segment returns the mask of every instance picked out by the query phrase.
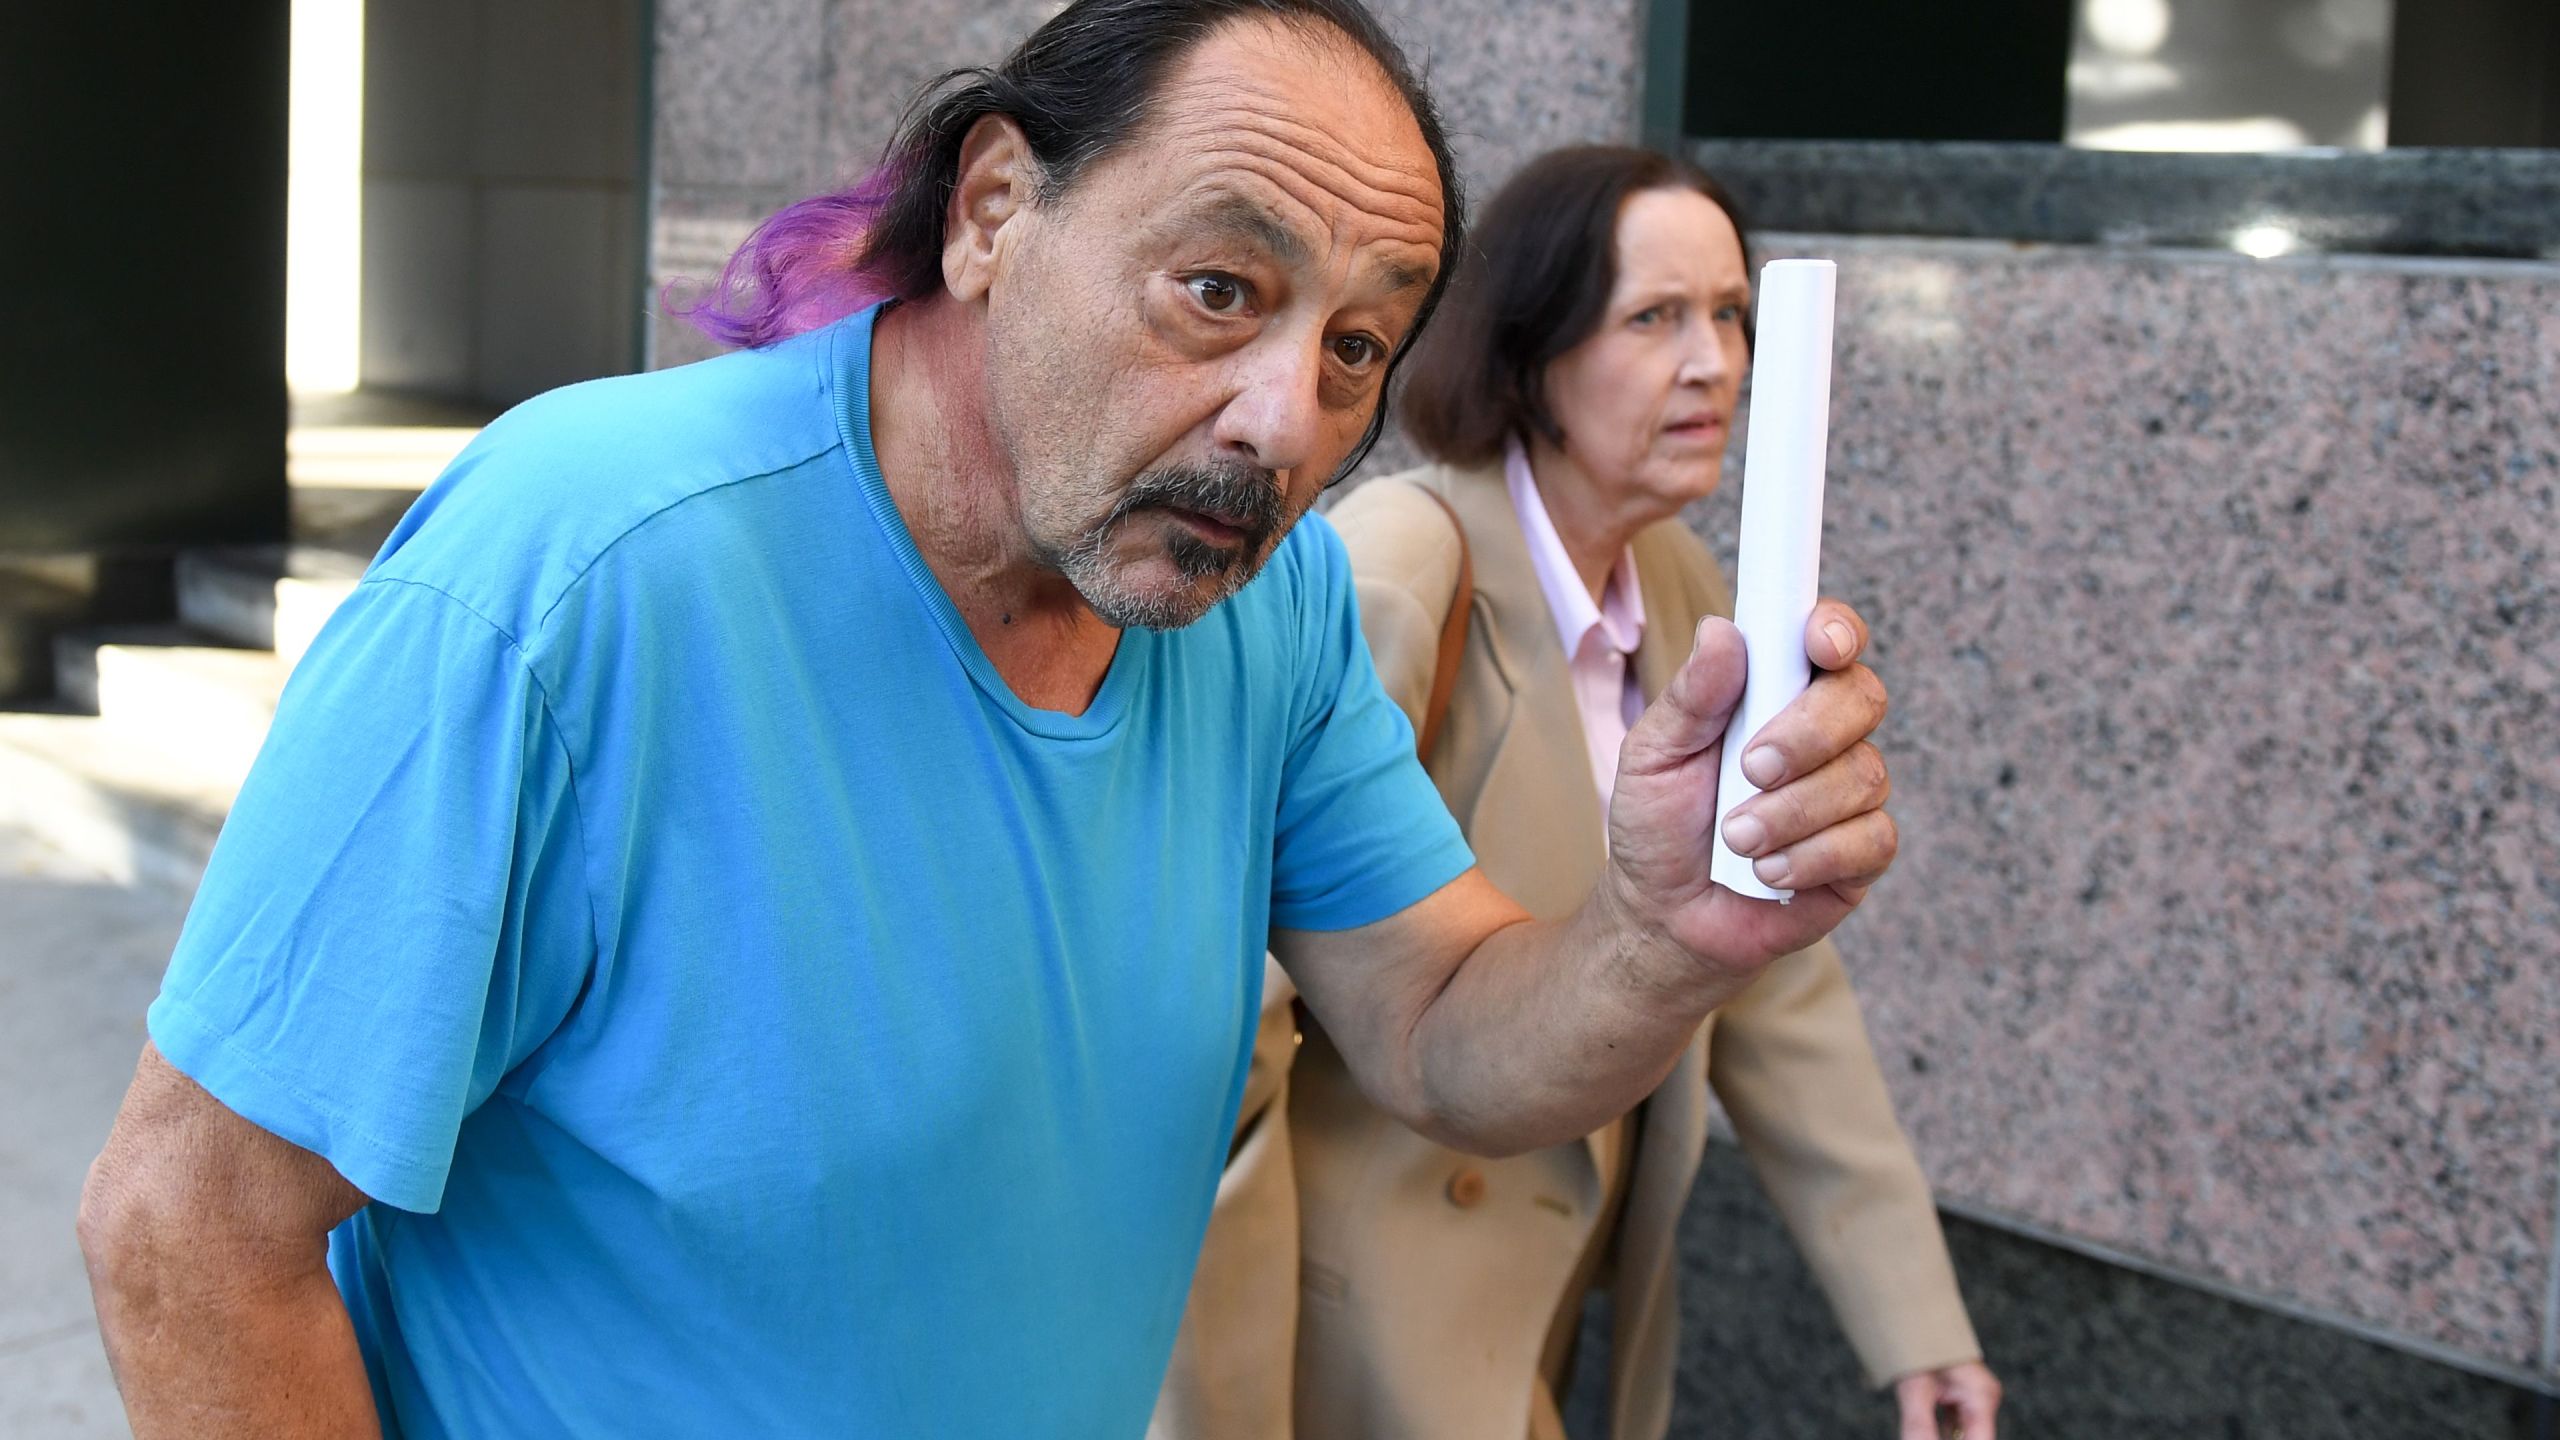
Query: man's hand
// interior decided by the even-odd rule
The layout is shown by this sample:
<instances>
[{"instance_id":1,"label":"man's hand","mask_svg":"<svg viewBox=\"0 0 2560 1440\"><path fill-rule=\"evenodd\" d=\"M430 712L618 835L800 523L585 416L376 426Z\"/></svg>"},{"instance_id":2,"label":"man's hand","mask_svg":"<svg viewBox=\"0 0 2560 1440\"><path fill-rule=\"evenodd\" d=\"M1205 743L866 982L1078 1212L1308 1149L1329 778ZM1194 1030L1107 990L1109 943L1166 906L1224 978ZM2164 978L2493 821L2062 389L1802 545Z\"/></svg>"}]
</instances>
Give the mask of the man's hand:
<instances>
[{"instance_id":1,"label":"man's hand","mask_svg":"<svg viewBox=\"0 0 2560 1440\"><path fill-rule=\"evenodd\" d=\"M1743 898L1710 883L1711 830L1723 732L1742 692L1744 645L1729 621L1704 622L1695 651L1623 745L1610 821L1611 862L1586 904L1566 919L1536 922L1474 869L1395 916L1343 932L1274 931L1273 947L1372 1099L1409 1126L1458 1149L1509 1155L1584 1134L1628 1110L1659 1083L1706 1013L1750 983L1769 962L1818 940L1843 918L1893 858L1883 762L1865 741L1885 712L1882 686L1857 660L1865 627L1848 607L1824 601L1809 622L1808 654L1823 674L1750 742L1765 792L1741 810L1766 832L1742 851L1760 857L1762 876L1796 892L1791 905Z\"/></svg>"},{"instance_id":2,"label":"man's hand","mask_svg":"<svg viewBox=\"0 0 2560 1440\"><path fill-rule=\"evenodd\" d=\"M1995 1440L1995 1419L2002 1392L1999 1381L1983 1362L1977 1360L1901 1377L1894 1386L1901 1419L1897 1440L1941 1440L1949 1432L1965 1440ZM1950 1412L1956 1429L1942 1430L1941 1419Z\"/></svg>"},{"instance_id":3,"label":"man's hand","mask_svg":"<svg viewBox=\"0 0 2560 1440\"><path fill-rule=\"evenodd\" d=\"M1894 826L1882 809L1891 788L1884 761L1867 739L1883 718L1887 703L1882 683L1856 659L1866 646L1866 626L1849 606L1828 599L1817 604L1807 626L1806 649L1817 673L1807 690L1746 743L1743 770L1764 791L1726 821L1726 839L1767 884L1795 892L1789 905L1746 898L1710 883L1709 871L1724 731L1741 697L1745 669L1743 641L1730 622L1711 617L1700 624L1692 657L1631 729L1622 750L1609 823L1613 882L1631 916L1710 964L1746 977L1779 956L1802 948L1835 928L1890 865L1898 842Z\"/></svg>"}]
</instances>

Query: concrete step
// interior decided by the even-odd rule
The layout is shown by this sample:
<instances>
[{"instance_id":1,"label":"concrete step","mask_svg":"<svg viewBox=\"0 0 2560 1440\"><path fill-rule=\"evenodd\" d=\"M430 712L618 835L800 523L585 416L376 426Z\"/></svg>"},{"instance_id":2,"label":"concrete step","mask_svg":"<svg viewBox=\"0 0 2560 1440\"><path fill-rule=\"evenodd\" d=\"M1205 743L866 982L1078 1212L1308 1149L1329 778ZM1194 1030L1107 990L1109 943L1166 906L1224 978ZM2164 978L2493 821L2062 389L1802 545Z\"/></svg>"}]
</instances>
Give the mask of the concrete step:
<instances>
[{"instance_id":1,"label":"concrete step","mask_svg":"<svg viewBox=\"0 0 2560 1440\"><path fill-rule=\"evenodd\" d=\"M32 702L54 691L52 637L64 629L165 618L175 608L174 567L166 554L78 553L0 555L0 695Z\"/></svg>"},{"instance_id":2,"label":"concrete step","mask_svg":"<svg viewBox=\"0 0 2560 1440\"><path fill-rule=\"evenodd\" d=\"M299 483L291 491L291 534L301 543L370 557L377 551L420 493L417 489L319 486Z\"/></svg>"},{"instance_id":3,"label":"concrete step","mask_svg":"<svg viewBox=\"0 0 2560 1440\"><path fill-rule=\"evenodd\" d=\"M168 764L213 784L235 789L264 741L291 666L275 652L222 646L212 636L180 625L151 625L71 631L57 637L55 659L59 695L69 708L95 713L113 731L152 748Z\"/></svg>"},{"instance_id":4,"label":"concrete step","mask_svg":"<svg viewBox=\"0 0 2560 1440\"><path fill-rule=\"evenodd\" d=\"M288 476L292 498L291 535L298 541L372 556L417 496L475 436L491 415L485 409L422 397L372 391L333 397L298 397L287 438Z\"/></svg>"},{"instance_id":5,"label":"concrete step","mask_svg":"<svg viewBox=\"0 0 2560 1440\"><path fill-rule=\"evenodd\" d=\"M312 546L256 546L182 552L176 562L177 609L181 623L236 645L274 650L288 665L297 663L328 618L358 583L366 563L363 556Z\"/></svg>"},{"instance_id":6,"label":"concrete step","mask_svg":"<svg viewBox=\"0 0 2560 1440\"><path fill-rule=\"evenodd\" d=\"M439 424L431 425L295 425L287 435L288 479L295 486L423 490L479 432L477 424Z\"/></svg>"},{"instance_id":7,"label":"concrete step","mask_svg":"<svg viewBox=\"0 0 2560 1440\"><path fill-rule=\"evenodd\" d=\"M190 893L200 878L238 784L177 760L95 716L66 713L0 712L0 824L21 828L121 883L168 884Z\"/></svg>"}]
</instances>

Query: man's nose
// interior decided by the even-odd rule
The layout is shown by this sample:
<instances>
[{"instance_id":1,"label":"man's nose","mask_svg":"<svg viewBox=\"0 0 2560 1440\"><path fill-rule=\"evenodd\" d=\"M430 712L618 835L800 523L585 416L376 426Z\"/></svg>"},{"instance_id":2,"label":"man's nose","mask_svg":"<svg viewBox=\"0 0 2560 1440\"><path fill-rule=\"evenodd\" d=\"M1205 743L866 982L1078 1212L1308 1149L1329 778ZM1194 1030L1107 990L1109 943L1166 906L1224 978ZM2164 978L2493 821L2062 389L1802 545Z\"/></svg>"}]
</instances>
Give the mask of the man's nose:
<instances>
[{"instance_id":1,"label":"man's nose","mask_svg":"<svg viewBox=\"0 0 2560 1440\"><path fill-rule=\"evenodd\" d=\"M1317 459L1325 431L1321 394L1322 340L1274 334L1265 337L1236 359L1241 369L1234 394L1220 413L1214 437L1222 449L1272 472L1293 472Z\"/></svg>"}]
</instances>

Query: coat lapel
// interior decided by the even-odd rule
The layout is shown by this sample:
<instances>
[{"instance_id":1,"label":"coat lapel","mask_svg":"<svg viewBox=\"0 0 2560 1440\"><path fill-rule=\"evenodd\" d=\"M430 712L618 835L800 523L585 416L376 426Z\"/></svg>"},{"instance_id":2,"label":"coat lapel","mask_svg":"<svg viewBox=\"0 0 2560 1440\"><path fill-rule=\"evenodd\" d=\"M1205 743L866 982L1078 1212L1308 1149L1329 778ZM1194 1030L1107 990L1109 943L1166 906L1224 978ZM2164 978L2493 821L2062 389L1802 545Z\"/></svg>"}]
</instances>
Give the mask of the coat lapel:
<instances>
[{"instance_id":1,"label":"coat lapel","mask_svg":"<svg viewBox=\"0 0 2560 1440\"><path fill-rule=\"evenodd\" d=\"M1499 469L1469 472L1434 471L1431 479L1456 512L1471 547L1477 586L1474 613L1510 702L1504 725L1485 741L1479 783L1460 816L1488 878L1537 916L1556 919L1576 908L1600 874L1605 842L1605 817L1585 766L1559 761L1587 753L1560 641Z\"/></svg>"},{"instance_id":2,"label":"coat lapel","mask_svg":"<svg viewBox=\"0 0 2560 1440\"><path fill-rule=\"evenodd\" d=\"M1659 696L1690 652L1695 623L1685 618L1709 613L1730 618L1731 603L1720 573L1702 547L1675 519L1647 528L1632 541L1647 620L1635 659L1639 686L1648 703Z\"/></svg>"}]
</instances>

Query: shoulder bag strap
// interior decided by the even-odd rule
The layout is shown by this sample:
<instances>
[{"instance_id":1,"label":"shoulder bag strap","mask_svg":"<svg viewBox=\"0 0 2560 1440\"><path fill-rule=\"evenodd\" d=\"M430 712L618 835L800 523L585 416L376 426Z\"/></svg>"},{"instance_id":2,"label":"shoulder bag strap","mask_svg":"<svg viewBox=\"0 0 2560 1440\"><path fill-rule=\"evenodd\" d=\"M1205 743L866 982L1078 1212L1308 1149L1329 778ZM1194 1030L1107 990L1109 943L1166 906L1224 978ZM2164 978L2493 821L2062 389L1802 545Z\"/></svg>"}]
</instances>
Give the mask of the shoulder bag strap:
<instances>
[{"instance_id":1,"label":"shoulder bag strap","mask_svg":"<svg viewBox=\"0 0 2560 1440\"><path fill-rule=\"evenodd\" d=\"M1446 513L1459 543L1458 572L1454 594L1442 628L1433 680L1418 737L1417 753L1426 763L1432 753L1450 703L1467 636L1473 595L1472 561L1465 533L1453 508L1439 495L1427 489L1421 491Z\"/></svg>"}]
</instances>

